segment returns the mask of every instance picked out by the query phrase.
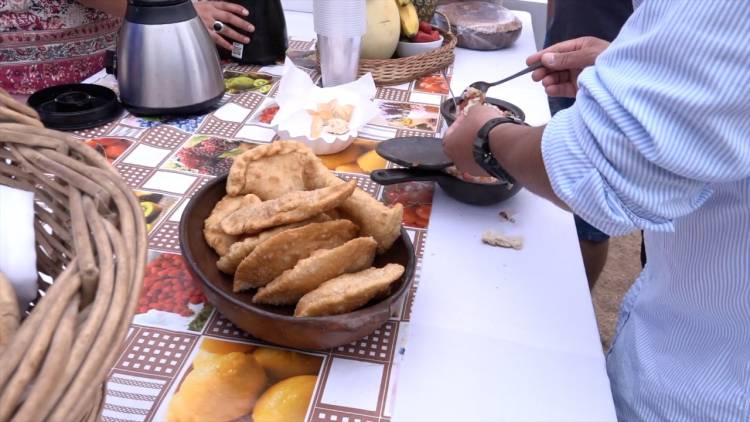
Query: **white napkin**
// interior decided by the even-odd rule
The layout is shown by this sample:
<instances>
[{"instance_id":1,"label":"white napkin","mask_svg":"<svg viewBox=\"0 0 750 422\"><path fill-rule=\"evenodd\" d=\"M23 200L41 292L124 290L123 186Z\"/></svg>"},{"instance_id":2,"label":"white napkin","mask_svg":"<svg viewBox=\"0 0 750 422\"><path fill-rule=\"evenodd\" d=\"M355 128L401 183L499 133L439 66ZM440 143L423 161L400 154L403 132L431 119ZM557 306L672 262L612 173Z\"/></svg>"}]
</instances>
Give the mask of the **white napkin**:
<instances>
[{"instance_id":1,"label":"white napkin","mask_svg":"<svg viewBox=\"0 0 750 422\"><path fill-rule=\"evenodd\" d=\"M325 132L321 135L321 139L330 144L340 140L344 140L357 136L357 132L381 112L373 100L377 91L372 75L367 73L355 81L334 87L326 88L321 88L315 85L308 74L293 64L292 60L287 57L284 67L284 75L281 80L275 99L280 108L272 121L271 126L278 126L278 132L287 132L292 138L303 137L310 138L312 118L306 110L315 110L319 104L335 99L341 104L353 105L354 107L349 125L350 131L344 134L338 135Z\"/></svg>"},{"instance_id":2,"label":"white napkin","mask_svg":"<svg viewBox=\"0 0 750 422\"><path fill-rule=\"evenodd\" d=\"M15 290L21 311L25 311L31 301L35 299L37 292L37 278L34 222L34 193L0 185L0 270L11 282Z\"/></svg>"}]
</instances>

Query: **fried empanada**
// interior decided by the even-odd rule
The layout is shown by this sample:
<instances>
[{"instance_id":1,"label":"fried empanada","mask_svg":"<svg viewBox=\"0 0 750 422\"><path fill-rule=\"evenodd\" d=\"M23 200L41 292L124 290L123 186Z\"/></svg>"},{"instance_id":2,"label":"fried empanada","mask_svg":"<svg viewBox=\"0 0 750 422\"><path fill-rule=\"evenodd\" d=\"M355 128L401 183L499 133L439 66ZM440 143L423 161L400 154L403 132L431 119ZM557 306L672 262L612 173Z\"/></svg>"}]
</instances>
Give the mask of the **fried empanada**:
<instances>
[{"instance_id":1,"label":"fried empanada","mask_svg":"<svg viewBox=\"0 0 750 422\"><path fill-rule=\"evenodd\" d=\"M221 228L220 223L225 217L244 206L262 202L259 197L249 194L248 195L236 197L226 196L221 199L214 207L211 213L204 223L204 236L207 243L221 256L225 255L229 250L230 246L238 240L237 236L226 234Z\"/></svg>"},{"instance_id":2,"label":"fried empanada","mask_svg":"<svg viewBox=\"0 0 750 422\"><path fill-rule=\"evenodd\" d=\"M284 231L273 236L258 244L250 254L242 260L235 273L233 288L235 292L266 285L285 271L295 266L298 261L308 257L316 250L334 248L354 238L358 229L355 224L347 220L335 220L330 222L314 223Z\"/></svg>"},{"instance_id":3,"label":"fried empanada","mask_svg":"<svg viewBox=\"0 0 750 422\"><path fill-rule=\"evenodd\" d=\"M292 269L284 271L281 275L265 286L260 288L253 298L253 303L257 303L277 305L293 305L303 296L318 287L324 282L342 274L360 271L371 266L376 252L377 242L371 237L359 237L332 249L319 250L313 253L307 258L301 259Z\"/></svg>"},{"instance_id":4,"label":"fried empanada","mask_svg":"<svg viewBox=\"0 0 750 422\"><path fill-rule=\"evenodd\" d=\"M304 190L308 189L305 179L305 170L309 165L310 161L317 159L312 151L303 144L293 141L277 141L270 144L256 147L242 154L235 159L230 169L227 181L227 191L229 195L236 196L249 193L255 194L263 200L275 199L289 192Z\"/></svg>"},{"instance_id":5,"label":"fried empanada","mask_svg":"<svg viewBox=\"0 0 750 422\"><path fill-rule=\"evenodd\" d=\"M300 227L313 222L323 222L333 220L326 214L321 214L308 220L277 227L262 232L254 236L251 236L232 244L227 253L218 260L217 265L220 271L233 275L242 260L252 252L255 247L263 241L277 234L290 229Z\"/></svg>"},{"instance_id":6,"label":"fried empanada","mask_svg":"<svg viewBox=\"0 0 750 422\"><path fill-rule=\"evenodd\" d=\"M309 191L303 191L291 192L275 199L251 205L241 208L229 215L221 221L221 228L225 233L235 235L244 234L254 234L271 227L301 221L339 206L345 199L351 196L355 186L355 181Z\"/></svg>"},{"instance_id":7,"label":"fried empanada","mask_svg":"<svg viewBox=\"0 0 750 422\"><path fill-rule=\"evenodd\" d=\"M380 294L387 292L391 284L404 274L404 267L398 264L388 264L382 268L370 268L360 272L342 275L325 282L321 286L305 295L299 301L293 314L297 317L306 317L342 314L358 309Z\"/></svg>"},{"instance_id":8,"label":"fried empanada","mask_svg":"<svg viewBox=\"0 0 750 422\"><path fill-rule=\"evenodd\" d=\"M394 242L400 235L403 212L403 206L399 204L389 207L357 187L351 196L339 206L337 210L360 227L360 236L373 236L378 243L378 253L382 253L389 249ZM311 162L307 172L307 178L312 186L318 188L325 186L335 186L345 182L328 170L321 161Z\"/></svg>"}]
</instances>

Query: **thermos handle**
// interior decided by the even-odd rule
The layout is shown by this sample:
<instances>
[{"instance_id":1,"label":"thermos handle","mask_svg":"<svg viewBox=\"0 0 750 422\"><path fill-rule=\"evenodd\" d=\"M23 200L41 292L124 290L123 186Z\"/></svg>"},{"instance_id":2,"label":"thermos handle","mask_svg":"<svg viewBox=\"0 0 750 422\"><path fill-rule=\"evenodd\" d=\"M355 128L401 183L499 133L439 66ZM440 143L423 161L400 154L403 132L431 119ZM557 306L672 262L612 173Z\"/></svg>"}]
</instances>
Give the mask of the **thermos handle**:
<instances>
[{"instance_id":1,"label":"thermos handle","mask_svg":"<svg viewBox=\"0 0 750 422\"><path fill-rule=\"evenodd\" d=\"M117 67L116 58L116 52L113 50L105 50L105 65L106 73L116 75L116 65Z\"/></svg>"}]
</instances>

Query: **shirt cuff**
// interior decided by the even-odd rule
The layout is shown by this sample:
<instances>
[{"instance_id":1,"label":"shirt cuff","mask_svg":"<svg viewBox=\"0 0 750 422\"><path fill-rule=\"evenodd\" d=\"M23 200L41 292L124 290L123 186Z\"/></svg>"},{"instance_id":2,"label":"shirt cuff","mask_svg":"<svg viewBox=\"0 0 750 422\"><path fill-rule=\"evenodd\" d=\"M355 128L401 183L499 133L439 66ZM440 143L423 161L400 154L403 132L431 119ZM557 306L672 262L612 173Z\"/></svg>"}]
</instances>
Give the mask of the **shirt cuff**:
<instances>
[{"instance_id":1,"label":"shirt cuff","mask_svg":"<svg viewBox=\"0 0 750 422\"><path fill-rule=\"evenodd\" d=\"M638 216L626 207L602 175L596 165L609 165L581 116L576 103L571 107L556 114L544 131L541 147L544 164L553 189L559 198L570 207L573 212L598 229L612 236L625 235L637 229L661 231L674 231L673 223L667 220L653 221Z\"/></svg>"}]
</instances>

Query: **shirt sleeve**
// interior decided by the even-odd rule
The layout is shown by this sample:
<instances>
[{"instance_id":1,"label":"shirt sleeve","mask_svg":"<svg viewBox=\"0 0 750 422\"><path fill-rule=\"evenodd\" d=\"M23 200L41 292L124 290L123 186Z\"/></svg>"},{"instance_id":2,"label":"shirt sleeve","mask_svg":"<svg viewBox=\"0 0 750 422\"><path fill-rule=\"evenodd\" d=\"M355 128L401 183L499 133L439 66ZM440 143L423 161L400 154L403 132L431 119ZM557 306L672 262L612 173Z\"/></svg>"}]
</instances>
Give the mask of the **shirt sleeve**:
<instances>
[{"instance_id":1,"label":"shirt sleeve","mask_svg":"<svg viewBox=\"0 0 750 422\"><path fill-rule=\"evenodd\" d=\"M661 2L647 1L639 7L610 47L579 78L579 91L574 106L558 113L546 127L542 141L542 152L546 169L556 194L587 222L612 235L625 234L635 229L671 231L675 219L693 212L710 197L716 185L750 178L750 73L746 68L750 50L750 20L737 17L750 15L750 2L722 1L712 2Z\"/></svg>"}]
</instances>

